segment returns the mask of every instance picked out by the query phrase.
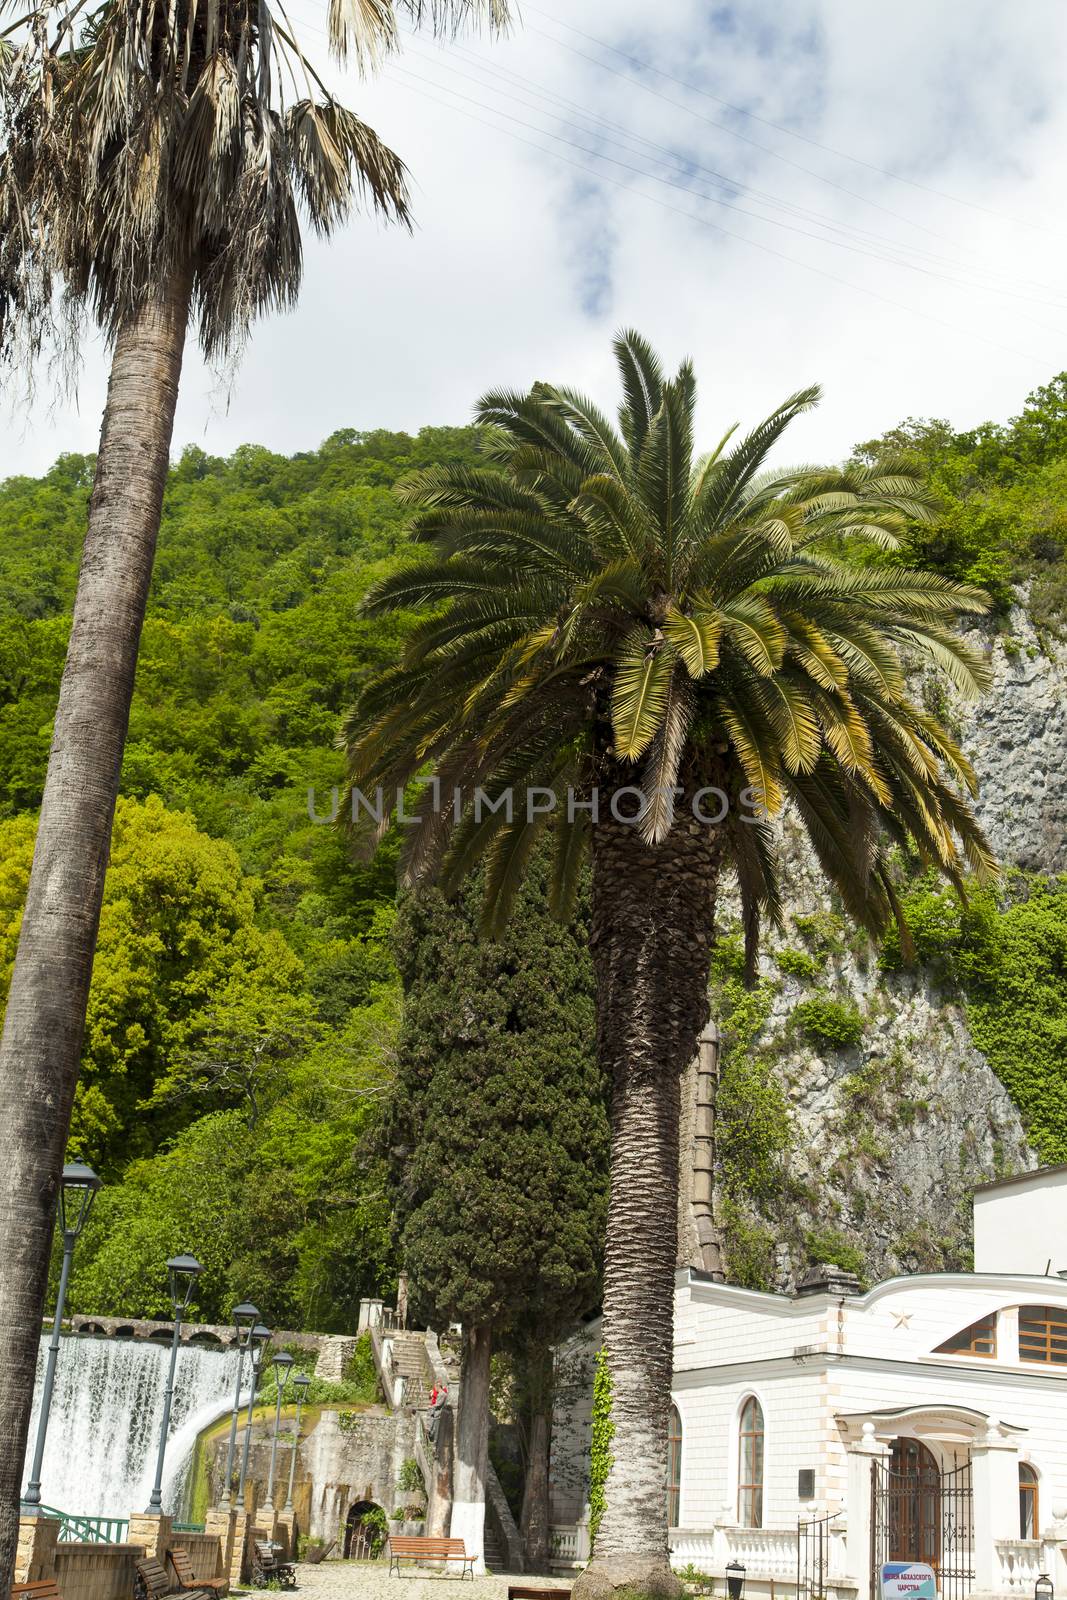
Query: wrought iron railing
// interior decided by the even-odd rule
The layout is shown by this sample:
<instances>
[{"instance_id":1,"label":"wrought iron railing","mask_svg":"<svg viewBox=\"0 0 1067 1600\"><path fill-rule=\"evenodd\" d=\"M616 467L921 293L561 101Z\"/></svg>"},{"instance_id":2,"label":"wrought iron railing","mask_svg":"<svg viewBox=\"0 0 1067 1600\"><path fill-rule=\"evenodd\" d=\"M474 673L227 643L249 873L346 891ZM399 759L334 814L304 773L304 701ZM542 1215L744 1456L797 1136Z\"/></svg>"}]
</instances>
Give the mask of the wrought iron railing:
<instances>
[{"instance_id":1,"label":"wrought iron railing","mask_svg":"<svg viewBox=\"0 0 1067 1600\"><path fill-rule=\"evenodd\" d=\"M172 1523L172 1529L174 1532L189 1533L201 1533L205 1532L205 1523L183 1522L176 1521Z\"/></svg>"},{"instance_id":2,"label":"wrought iron railing","mask_svg":"<svg viewBox=\"0 0 1067 1600\"><path fill-rule=\"evenodd\" d=\"M45 1515L56 1518L60 1521L59 1541L64 1542L74 1541L107 1544L125 1543L130 1519L87 1516L67 1513L56 1508L43 1506L39 1509Z\"/></svg>"}]
</instances>

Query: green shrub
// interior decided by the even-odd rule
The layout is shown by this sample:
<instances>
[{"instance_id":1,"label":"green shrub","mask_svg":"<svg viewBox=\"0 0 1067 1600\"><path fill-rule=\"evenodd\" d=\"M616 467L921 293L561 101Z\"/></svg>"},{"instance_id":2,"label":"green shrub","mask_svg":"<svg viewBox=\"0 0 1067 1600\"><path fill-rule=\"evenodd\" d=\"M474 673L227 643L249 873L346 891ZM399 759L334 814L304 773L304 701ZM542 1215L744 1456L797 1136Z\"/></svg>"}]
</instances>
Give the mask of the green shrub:
<instances>
[{"instance_id":1,"label":"green shrub","mask_svg":"<svg viewBox=\"0 0 1067 1600\"><path fill-rule=\"evenodd\" d=\"M810 1231L805 1236L804 1245L807 1258L812 1265L831 1264L855 1274L861 1282L865 1282L865 1264L862 1251L848 1240L846 1236L837 1230L827 1227L821 1227Z\"/></svg>"},{"instance_id":2,"label":"green shrub","mask_svg":"<svg viewBox=\"0 0 1067 1600\"><path fill-rule=\"evenodd\" d=\"M839 1001L826 994L818 994L800 1003L793 1009L792 1020L810 1042L832 1048L844 1048L856 1045L862 1036L865 1025L864 1017L853 1004Z\"/></svg>"},{"instance_id":3,"label":"green shrub","mask_svg":"<svg viewBox=\"0 0 1067 1600\"><path fill-rule=\"evenodd\" d=\"M808 979L816 977L825 967L826 955L816 955L794 948L785 948L775 953L775 961L781 971L795 977Z\"/></svg>"},{"instance_id":4,"label":"green shrub","mask_svg":"<svg viewBox=\"0 0 1067 1600\"><path fill-rule=\"evenodd\" d=\"M407 1494L425 1494L425 1487L420 1466L415 1458L407 1458L402 1464L399 1472L396 1486L399 1492Z\"/></svg>"},{"instance_id":5,"label":"green shrub","mask_svg":"<svg viewBox=\"0 0 1067 1600\"><path fill-rule=\"evenodd\" d=\"M719 1205L719 1217L731 1284L752 1289L770 1291L775 1285L776 1234L770 1227L751 1219L733 1197L726 1194Z\"/></svg>"}]
</instances>

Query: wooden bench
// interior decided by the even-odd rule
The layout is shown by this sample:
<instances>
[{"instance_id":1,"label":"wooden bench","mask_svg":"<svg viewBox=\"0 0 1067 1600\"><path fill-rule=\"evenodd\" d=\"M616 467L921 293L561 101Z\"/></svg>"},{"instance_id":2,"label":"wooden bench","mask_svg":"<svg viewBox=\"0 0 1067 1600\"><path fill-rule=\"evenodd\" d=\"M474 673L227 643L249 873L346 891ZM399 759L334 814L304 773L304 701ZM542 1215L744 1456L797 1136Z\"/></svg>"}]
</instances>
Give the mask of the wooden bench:
<instances>
[{"instance_id":1,"label":"wooden bench","mask_svg":"<svg viewBox=\"0 0 1067 1600\"><path fill-rule=\"evenodd\" d=\"M21 1600L61 1600L58 1588L57 1580L53 1579L12 1585L11 1592L12 1600L19 1596Z\"/></svg>"},{"instance_id":2,"label":"wooden bench","mask_svg":"<svg viewBox=\"0 0 1067 1600\"><path fill-rule=\"evenodd\" d=\"M571 1590L567 1589L548 1586L542 1587L533 1587L509 1585L508 1590L508 1600L570 1600Z\"/></svg>"},{"instance_id":3,"label":"wooden bench","mask_svg":"<svg viewBox=\"0 0 1067 1600\"><path fill-rule=\"evenodd\" d=\"M295 1588L296 1584L295 1568L292 1563L279 1560L278 1555L279 1546L267 1540L255 1540L253 1547L253 1582L256 1587L265 1587L270 1581L276 1581L284 1588Z\"/></svg>"},{"instance_id":4,"label":"wooden bench","mask_svg":"<svg viewBox=\"0 0 1067 1600\"><path fill-rule=\"evenodd\" d=\"M178 1547L169 1550L168 1556L176 1576L179 1590L184 1594L197 1590L205 1590L215 1595L227 1592L229 1586L227 1578L209 1578L197 1579L194 1574L191 1558L185 1549Z\"/></svg>"},{"instance_id":5,"label":"wooden bench","mask_svg":"<svg viewBox=\"0 0 1067 1600\"><path fill-rule=\"evenodd\" d=\"M460 1561L462 1565L461 1577L470 1576L473 1582L473 1556L467 1556L463 1539L395 1535L389 1538L390 1573L400 1574L400 1561L407 1560L418 1563L426 1561Z\"/></svg>"},{"instance_id":6,"label":"wooden bench","mask_svg":"<svg viewBox=\"0 0 1067 1600\"><path fill-rule=\"evenodd\" d=\"M185 1600L213 1600L211 1593L205 1587L198 1587L192 1590L175 1589L162 1562L155 1558L146 1558L135 1562L135 1580L134 1587L136 1600L166 1600L169 1596L182 1594Z\"/></svg>"}]
</instances>

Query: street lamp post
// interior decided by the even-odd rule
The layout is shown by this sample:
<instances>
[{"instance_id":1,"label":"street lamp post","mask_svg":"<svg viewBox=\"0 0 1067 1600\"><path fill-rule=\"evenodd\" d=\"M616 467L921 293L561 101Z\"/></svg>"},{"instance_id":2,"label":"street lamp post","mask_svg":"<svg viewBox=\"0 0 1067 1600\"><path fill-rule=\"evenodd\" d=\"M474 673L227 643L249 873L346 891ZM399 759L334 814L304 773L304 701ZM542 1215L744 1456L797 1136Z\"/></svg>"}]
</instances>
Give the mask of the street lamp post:
<instances>
[{"instance_id":1,"label":"street lamp post","mask_svg":"<svg viewBox=\"0 0 1067 1600\"><path fill-rule=\"evenodd\" d=\"M59 1217L63 1241L63 1257L52 1334L47 1357L41 1396L36 1440L30 1476L23 1505L32 1512L41 1506L41 1474L57 1360L60 1347L60 1334L74 1246L86 1223L97 1191L103 1182L86 1164L76 1162L65 1165L62 1172L59 1201Z\"/></svg>"},{"instance_id":2,"label":"street lamp post","mask_svg":"<svg viewBox=\"0 0 1067 1600\"><path fill-rule=\"evenodd\" d=\"M251 1346L251 1333L259 1318L258 1308L248 1302L243 1302L233 1309L233 1317L236 1331L239 1357L228 1445L223 1492L220 1501L221 1507L228 1510L231 1504L231 1490L236 1448L236 1441L241 1401L241 1386L245 1353Z\"/></svg>"},{"instance_id":3,"label":"street lamp post","mask_svg":"<svg viewBox=\"0 0 1067 1600\"><path fill-rule=\"evenodd\" d=\"M249 1463L255 1396L264 1349L270 1338L270 1331L264 1324L258 1323L249 1332L249 1342L251 1353L251 1389L248 1405L241 1469L238 1487L238 1502L243 1503Z\"/></svg>"},{"instance_id":4,"label":"street lamp post","mask_svg":"<svg viewBox=\"0 0 1067 1600\"><path fill-rule=\"evenodd\" d=\"M162 1513L162 1479L174 1389L176 1368L183 1314L188 1308L197 1278L204 1269L192 1255L181 1255L167 1261L170 1296L174 1312L174 1328L154 1482L150 1500L145 1514L158 1515Z\"/></svg>"},{"instance_id":5,"label":"street lamp post","mask_svg":"<svg viewBox=\"0 0 1067 1600\"><path fill-rule=\"evenodd\" d=\"M311 1383L311 1378L306 1374L300 1373L293 1378L293 1387L296 1397L296 1415L288 1483L287 1498L283 1510L288 1513L293 1512L293 1495L296 1464L300 1432L301 1411Z\"/></svg>"},{"instance_id":6,"label":"street lamp post","mask_svg":"<svg viewBox=\"0 0 1067 1600\"><path fill-rule=\"evenodd\" d=\"M273 1358L276 1388L276 1405L271 1450L267 1494L264 1510L273 1511L273 1497L278 1439L282 1404L284 1393L294 1362L293 1357L283 1350Z\"/></svg>"}]
</instances>

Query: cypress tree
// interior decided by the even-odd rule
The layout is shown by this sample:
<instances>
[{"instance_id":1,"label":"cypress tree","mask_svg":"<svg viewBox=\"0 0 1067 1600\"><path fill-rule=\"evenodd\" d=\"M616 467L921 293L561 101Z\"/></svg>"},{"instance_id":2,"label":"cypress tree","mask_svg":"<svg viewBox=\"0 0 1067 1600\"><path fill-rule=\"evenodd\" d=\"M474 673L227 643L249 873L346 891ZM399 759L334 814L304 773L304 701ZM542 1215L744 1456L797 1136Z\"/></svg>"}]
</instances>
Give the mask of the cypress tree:
<instances>
[{"instance_id":1,"label":"cypress tree","mask_svg":"<svg viewBox=\"0 0 1067 1600\"><path fill-rule=\"evenodd\" d=\"M464 1328L463 1370L456 1447L452 1532L481 1551L488 1440L489 1361L492 1347L510 1343L530 1363L550 1372L550 1345L599 1299L609 1148L605 1083L596 1061L593 973L583 929L554 922L546 910L548 864L536 861L521 894L517 913L498 942L478 936L479 884L475 880L450 904L433 890L405 899L400 909L394 946L405 990L404 1018L386 1134L396 1227L414 1313L433 1325L459 1320ZM547 1560L547 1477L551 1384L541 1377L529 1432L528 1503L522 1516L531 1566Z\"/></svg>"}]
</instances>

